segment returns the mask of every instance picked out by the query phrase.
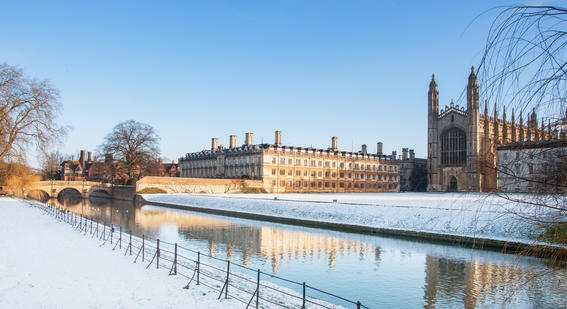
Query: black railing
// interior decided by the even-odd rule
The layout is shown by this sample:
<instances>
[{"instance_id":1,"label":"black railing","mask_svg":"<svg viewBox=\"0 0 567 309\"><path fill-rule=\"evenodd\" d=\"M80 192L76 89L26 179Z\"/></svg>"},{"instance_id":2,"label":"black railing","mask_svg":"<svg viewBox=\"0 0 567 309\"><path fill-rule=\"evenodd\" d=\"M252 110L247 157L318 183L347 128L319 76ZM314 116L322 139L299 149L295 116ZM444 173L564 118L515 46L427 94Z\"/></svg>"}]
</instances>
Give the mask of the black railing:
<instances>
[{"instance_id":1,"label":"black railing","mask_svg":"<svg viewBox=\"0 0 567 309\"><path fill-rule=\"evenodd\" d=\"M242 303L247 308L322 308L326 309L345 308L369 308L358 301L354 301L314 287L302 282L298 282L223 259L172 243L146 236L139 237L132 235L131 231L125 233L120 225L117 230L112 224L108 225L95 219L81 216L65 209L41 203L31 203L31 205L41 208L44 212L70 225L76 230L92 238L97 238L100 242L100 247L108 245L114 250L124 250L124 256L129 255L134 257L133 263L142 262L147 264L146 269L153 265L158 269L164 269L171 275L184 277L187 281L185 289L190 288L191 284L203 285L214 291L218 292L218 298L231 298ZM297 289L283 287L270 281L261 279L267 277ZM325 301L312 296L316 293L324 296L331 301Z\"/></svg>"}]
</instances>

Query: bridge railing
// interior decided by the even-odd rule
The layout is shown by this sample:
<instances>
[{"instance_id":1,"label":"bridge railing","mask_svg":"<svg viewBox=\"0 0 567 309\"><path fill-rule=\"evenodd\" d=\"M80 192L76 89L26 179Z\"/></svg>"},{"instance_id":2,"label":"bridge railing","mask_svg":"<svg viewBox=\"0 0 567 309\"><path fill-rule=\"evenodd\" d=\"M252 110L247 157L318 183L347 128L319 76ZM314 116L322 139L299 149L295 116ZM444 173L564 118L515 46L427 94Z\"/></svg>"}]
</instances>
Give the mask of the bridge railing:
<instances>
[{"instance_id":1,"label":"bridge railing","mask_svg":"<svg viewBox=\"0 0 567 309\"><path fill-rule=\"evenodd\" d=\"M75 230L101 242L100 247L107 245L114 250L124 250L124 256L128 255L132 257L134 262L148 263L146 269L153 267L157 269L166 271L171 275L182 276L188 281L184 288L188 289L193 285L202 285L218 293L218 298L230 298L242 303L245 308L321 308L325 309L348 308L369 308L361 303L309 285L305 281L301 282L292 280L245 266L228 260L215 257L211 255L172 243L146 236L139 237L132 235L132 231L123 231L122 226L116 227L98 219L88 218L61 208L41 203L31 203L36 207L40 208L46 213L72 226Z\"/></svg>"}]
</instances>

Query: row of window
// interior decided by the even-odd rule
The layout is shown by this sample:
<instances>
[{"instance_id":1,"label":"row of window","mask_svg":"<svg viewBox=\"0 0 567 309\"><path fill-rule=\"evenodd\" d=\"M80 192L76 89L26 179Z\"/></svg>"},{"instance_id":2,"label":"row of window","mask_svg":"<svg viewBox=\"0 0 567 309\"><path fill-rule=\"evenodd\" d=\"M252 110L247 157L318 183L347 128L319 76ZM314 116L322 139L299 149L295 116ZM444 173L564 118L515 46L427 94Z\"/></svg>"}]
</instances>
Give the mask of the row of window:
<instances>
[{"instance_id":1,"label":"row of window","mask_svg":"<svg viewBox=\"0 0 567 309\"><path fill-rule=\"evenodd\" d=\"M345 174L348 178L361 179L365 179L365 174L363 173L349 173L339 172L339 178L345 178ZM279 176L293 176L293 172L291 169L286 171L285 169L279 169ZM300 170L295 170L295 176L302 177L300 176L306 177L309 175L307 170L302 171ZM324 173L325 178L336 178L338 173L334 172L328 172L328 171ZM317 177L321 178L323 177L323 172L321 171L316 172L311 170L310 175L312 177ZM366 178L374 180L379 179L377 180L382 180L382 174L377 175L373 174L374 175L367 175ZM384 180L396 180L396 176L389 175L384 175ZM277 170L272 168L271 175L277 175Z\"/></svg>"},{"instance_id":2,"label":"row of window","mask_svg":"<svg viewBox=\"0 0 567 309\"><path fill-rule=\"evenodd\" d=\"M280 181L279 184L280 187L301 187L308 188L306 187L316 188L314 187L321 188L336 188L337 183L333 182L324 182L318 181L320 182L294 181L296 182L288 181ZM363 188L372 189L370 188L377 189L397 189L397 184L391 184L385 185L379 184L373 183L375 184L366 183L368 184L360 183L362 184L356 183L347 183L342 182L338 183L338 188L356 188L365 189ZM272 182L272 186L276 186L277 183L274 179Z\"/></svg>"},{"instance_id":3,"label":"row of window","mask_svg":"<svg viewBox=\"0 0 567 309\"><path fill-rule=\"evenodd\" d=\"M343 162L338 163L340 169L344 169L346 165L350 169L372 170L387 171L397 171L397 167L389 165L389 166L376 165L372 164L366 164L350 163L346 164ZM295 159L295 166L316 167L337 168L337 162L333 161L329 161L300 159ZM294 165L294 160L290 158L279 158L279 164L282 165ZM274 165L278 164L277 158L273 157L272 160L272 164Z\"/></svg>"}]
</instances>

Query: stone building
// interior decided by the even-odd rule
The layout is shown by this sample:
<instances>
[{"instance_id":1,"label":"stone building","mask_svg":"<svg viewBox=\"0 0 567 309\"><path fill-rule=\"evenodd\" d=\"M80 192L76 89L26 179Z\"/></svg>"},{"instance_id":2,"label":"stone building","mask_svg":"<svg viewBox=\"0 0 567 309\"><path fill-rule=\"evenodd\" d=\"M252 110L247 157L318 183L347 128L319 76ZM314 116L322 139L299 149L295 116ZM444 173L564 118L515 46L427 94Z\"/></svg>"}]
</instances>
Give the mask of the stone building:
<instances>
[{"instance_id":1,"label":"stone building","mask_svg":"<svg viewBox=\"0 0 567 309\"><path fill-rule=\"evenodd\" d=\"M402 155L400 163L400 191L413 191L422 192L427 190L427 160L422 158L415 158L415 154L413 149L403 148L402 151Z\"/></svg>"},{"instance_id":2,"label":"stone building","mask_svg":"<svg viewBox=\"0 0 567 309\"><path fill-rule=\"evenodd\" d=\"M262 180L266 192L399 192L399 162L394 152L391 156L382 154L382 143L377 143L377 154L368 153L366 145L362 145L362 149L357 152L339 151L337 137L332 138L331 148L325 149L317 149L310 147L304 147L286 146L282 144L282 131L275 131L275 144L252 144L253 133L246 133L245 143L238 148L235 135L230 136L230 148L219 147L217 138L212 139L211 149L188 154L180 160L181 177L214 178L245 178Z\"/></svg>"},{"instance_id":3,"label":"stone building","mask_svg":"<svg viewBox=\"0 0 567 309\"><path fill-rule=\"evenodd\" d=\"M546 129L542 121L540 129L535 111L528 115L527 124L524 125L521 112L519 116L519 122L516 122L516 116L513 110L510 121L507 120L506 109L502 110L502 118L500 118L495 103L493 115L489 115L487 104L482 115L480 111L479 86L473 67L468 79L466 100L467 104L466 108L457 106L452 102L441 111L439 109L439 93L434 77L430 81L428 96L428 191L489 191L497 189L497 145L513 142L550 139L552 135L550 126Z\"/></svg>"}]
</instances>

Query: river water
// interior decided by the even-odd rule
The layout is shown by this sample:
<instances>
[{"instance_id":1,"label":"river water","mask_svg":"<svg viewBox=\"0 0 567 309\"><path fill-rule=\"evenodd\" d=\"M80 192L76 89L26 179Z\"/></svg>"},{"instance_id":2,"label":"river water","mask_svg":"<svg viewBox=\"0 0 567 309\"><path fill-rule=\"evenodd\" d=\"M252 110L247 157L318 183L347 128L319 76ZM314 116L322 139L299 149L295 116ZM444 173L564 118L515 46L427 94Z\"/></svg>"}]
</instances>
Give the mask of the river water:
<instances>
[{"instance_id":1,"label":"river water","mask_svg":"<svg viewBox=\"0 0 567 309\"><path fill-rule=\"evenodd\" d=\"M101 198L81 199L68 198L60 201L50 199L49 203L66 208L75 213L112 223L139 236L143 234L196 250L299 282L305 281L310 285L362 303L371 308L483 308L489 307L528 308L567 308L567 268L551 266L548 260L511 254L403 239L340 232L200 213Z\"/></svg>"}]
</instances>

